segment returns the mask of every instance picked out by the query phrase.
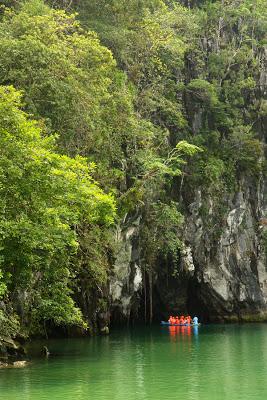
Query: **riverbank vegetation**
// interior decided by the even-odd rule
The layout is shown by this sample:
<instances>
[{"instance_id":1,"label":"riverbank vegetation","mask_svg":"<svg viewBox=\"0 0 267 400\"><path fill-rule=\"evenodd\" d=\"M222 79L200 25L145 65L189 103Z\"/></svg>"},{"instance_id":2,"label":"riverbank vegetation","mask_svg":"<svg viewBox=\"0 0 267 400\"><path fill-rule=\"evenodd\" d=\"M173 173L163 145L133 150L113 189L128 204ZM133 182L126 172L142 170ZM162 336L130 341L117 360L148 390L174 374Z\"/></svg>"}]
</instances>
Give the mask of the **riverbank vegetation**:
<instances>
[{"instance_id":1,"label":"riverbank vegetation","mask_svg":"<svg viewBox=\"0 0 267 400\"><path fill-rule=\"evenodd\" d=\"M203 205L202 213L206 215L206 228L216 241L220 228L219 219L223 218L224 194L236 188L242 175L256 184L265 172L263 138L267 115L265 62L266 50L267 12L265 0L207 1L188 2L152 0L87 0L81 1L5 0L0 12L0 242L0 334L13 336L45 333L52 326L78 325L91 331L97 326L97 313L107 312L109 304L108 284L116 255L113 236L114 227L134 215L141 216L140 241L146 244L140 256L143 273L149 280L149 315L152 320L152 299L153 277L158 260L169 260L175 272L179 266L179 252L183 246L183 216L187 211L183 199L191 196L195 187L205 188L205 194L213 199L217 224Z\"/></svg>"}]
</instances>

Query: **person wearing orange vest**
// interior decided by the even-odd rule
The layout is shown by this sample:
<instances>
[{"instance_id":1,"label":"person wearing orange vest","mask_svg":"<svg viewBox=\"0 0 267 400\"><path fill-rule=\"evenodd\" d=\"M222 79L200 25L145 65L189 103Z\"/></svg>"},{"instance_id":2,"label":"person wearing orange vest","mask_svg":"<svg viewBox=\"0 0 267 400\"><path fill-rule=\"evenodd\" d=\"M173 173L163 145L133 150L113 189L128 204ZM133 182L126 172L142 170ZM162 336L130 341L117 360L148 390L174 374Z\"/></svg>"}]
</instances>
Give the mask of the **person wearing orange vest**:
<instances>
[{"instance_id":1,"label":"person wearing orange vest","mask_svg":"<svg viewBox=\"0 0 267 400\"><path fill-rule=\"evenodd\" d=\"M180 324L183 324L181 325L185 324L185 321L184 316L181 316L180 319Z\"/></svg>"},{"instance_id":2,"label":"person wearing orange vest","mask_svg":"<svg viewBox=\"0 0 267 400\"><path fill-rule=\"evenodd\" d=\"M180 324L180 321L178 316L176 316L175 320L175 324L178 325Z\"/></svg>"}]
</instances>

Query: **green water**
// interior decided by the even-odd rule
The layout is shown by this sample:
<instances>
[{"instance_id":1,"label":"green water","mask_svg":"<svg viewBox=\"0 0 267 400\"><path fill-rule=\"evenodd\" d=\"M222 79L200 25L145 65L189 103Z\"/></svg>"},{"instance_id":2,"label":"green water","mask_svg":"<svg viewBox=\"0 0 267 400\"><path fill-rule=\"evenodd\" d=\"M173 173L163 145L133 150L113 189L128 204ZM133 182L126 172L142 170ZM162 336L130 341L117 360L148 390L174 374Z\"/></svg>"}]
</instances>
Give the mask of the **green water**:
<instances>
[{"instance_id":1,"label":"green water","mask_svg":"<svg viewBox=\"0 0 267 400\"><path fill-rule=\"evenodd\" d=\"M47 343L52 354L48 360L36 358L25 368L9 369L0 369L0 400L85 400L89 399L100 400L108 399L121 400L157 400L165 398L171 399L202 400L250 400L254 399L261 400L267 399L267 325L258 324L238 326L203 326L196 330L192 328L173 329L157 327L112 333L109 337L86 339L56 340ZM42 343L34 343L35 347L39 349Z\"/></svg>"}]
</instances>

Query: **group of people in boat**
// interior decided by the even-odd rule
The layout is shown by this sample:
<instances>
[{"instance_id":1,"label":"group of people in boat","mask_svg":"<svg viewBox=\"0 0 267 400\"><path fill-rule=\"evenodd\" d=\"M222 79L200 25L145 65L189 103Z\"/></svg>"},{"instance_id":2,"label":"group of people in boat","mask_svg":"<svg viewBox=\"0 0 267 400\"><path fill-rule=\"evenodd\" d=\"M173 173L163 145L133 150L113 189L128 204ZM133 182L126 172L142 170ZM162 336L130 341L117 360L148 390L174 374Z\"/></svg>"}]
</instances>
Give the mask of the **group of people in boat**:
<instances>
[{"instance_id":1,"label":"group of people in boat","mask_svg":"<svg viewBox=\"0 0 267 400\"><path fill-rule=\"evenodd\" d=\"M197 325L198 323L198 317L194 316L192 320L191 316L185 316L181 315L183 316L171 316L169 317L168 322L172 325Z\"/></svg>"}]
</instances>

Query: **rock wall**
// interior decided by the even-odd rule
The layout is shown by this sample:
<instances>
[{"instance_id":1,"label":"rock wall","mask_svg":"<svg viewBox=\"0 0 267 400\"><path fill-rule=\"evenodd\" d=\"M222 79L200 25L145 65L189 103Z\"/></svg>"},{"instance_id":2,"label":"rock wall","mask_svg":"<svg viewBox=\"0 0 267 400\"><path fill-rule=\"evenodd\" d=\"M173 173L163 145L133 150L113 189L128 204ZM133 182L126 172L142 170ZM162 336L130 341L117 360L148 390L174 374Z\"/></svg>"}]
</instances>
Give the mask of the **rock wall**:
<instances>
[{"instance_id":1,"label":"rock wall","mask_svg":"<svg viewBox=\"0 0 267 400\"><path fill-rule=\"evenodd\" d=\"M205 309L211 319L217 318L230 319L236 318L240 319L265 318L267 309L267 276L265 255L262 234L264 228L260 225L260 220L265 214L266 210L264 202L264 185L262 181L257 187L252 183L244 181L240 183L239 191L233 194L226 200L228 206L221 225L221 233L215 242L214 237L205 226L205 222L199 211L201 207L202 197L200 191L196 196L196 202L190 205L191 214L187 220L185 235L185 239L189 244L192 251L193 258L195 286L197 290L194 294L199 302ZM212 214L212 200L208 211Z\"/></svg>"},{"instance_id":2,"label":"rock wall","mask_svg":"<svg viewBox=\"0 0 267 400\"><path fill-rule=\"evenodd\" d=\"M137 313L140 300L140 292L142 284L142 275L139 258L140 258L140 252L138 238L138 234L140 226L140 216L129 219L125 218L121 225L118 226L114 237L115 241L116 255L113 271L110 281L110 296L112 319L116 322L121 322L125 320L129 321L131 314Z\"/></svg>"},{"instance_id":3,"label":"rock wall","mask_svg":"<svg viewBox=\"0 0 267 400\"><path fill-rule=\"evenodd\" d=\"M265 189L265 184L263 180L258 183L244 179L240 181L239 190L235 193L230 194L224 199L225 209L224 215L216 220L213 207L213 200L204 196L200 190L195 190L194 201L188 204L188 214L185 221L183 238L184 246L180 256L179 270L175 277L170 271L167 279L166 266L159 265L156 270L154 285L154 314L156 318L163 317L172 311L179 312L196 312L207 320L248 320L267 319L267 275L263 232L266 228L261 223L266 214ZM116 238L119 246L113 275L110 286L110 292L113 315L116 310L116 320L120 314L122 318L129 319L132 314L142 313L140 309L143 293L142 289L144 285L139 256L140 252L138 245L138 231L140 227L140 218L125 228L119 227ZM202 216L203 201L208 209L208 216ZM207 219L211 220L213 224L207 225Z\"/></svg>"},{"instance_id":4,"label":"rock wall","mask_svg":"<svg viewBox=\"0 0 267 400\"><path fill-rule=\"evenodd\" d=\"M257 180L241 174L238 181L238 189L225 195L220 199L223 209L218 217L214 198L197 188L193 194L187 195L186 188L181 200L186 208L184 229L182 239L184 246L181 252L178 272L168 270L168 266L160 264L155 267L155 276L153 288L154 315L156 319L165 318L170 312L197 313L205 320L243 321L267 320L267 272L266 249L263 234L267 227L267 179L263 176ZM124 221L118 229L116 240L119 245L110 290L112 314L116 309L116 320L119 315L129 320L130 316L143 315L145 282L140 257L140 245L137 234L142 227L142 220L140 216L137 220L129 223ZM267 67L266 69L266 54L262 62L262 71L260 77L260 96L266 98ZM191 119L193 132L197 133L201 125L202 111L195 109ZM267 120L266 116L259 119L257 130L262 142L266 143L266 133ZM207 213L203 216L203 205Z\"/></svg>"}]
</instances>

